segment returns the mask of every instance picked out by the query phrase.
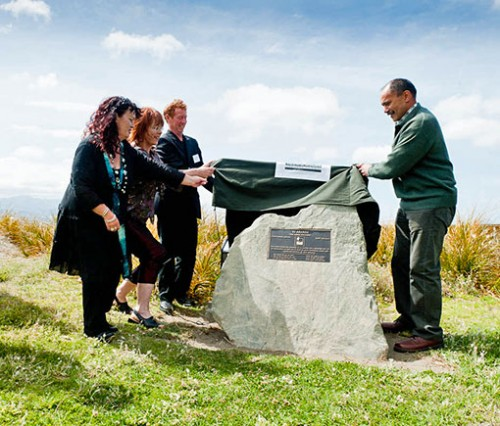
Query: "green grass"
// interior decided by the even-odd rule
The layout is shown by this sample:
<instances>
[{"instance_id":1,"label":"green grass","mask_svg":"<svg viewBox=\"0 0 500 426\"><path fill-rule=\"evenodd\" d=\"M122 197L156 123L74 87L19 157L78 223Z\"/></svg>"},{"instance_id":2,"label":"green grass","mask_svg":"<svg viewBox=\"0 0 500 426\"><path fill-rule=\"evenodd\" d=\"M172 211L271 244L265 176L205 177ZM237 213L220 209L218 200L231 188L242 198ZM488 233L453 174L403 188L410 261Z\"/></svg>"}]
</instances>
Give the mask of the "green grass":
<instances>
[{"instance_id":1,"label":"green grass","mask_svg":"<svg viewBox=\"0 0 500 426\"><path fill-rule=\"evenodd\" d=\"M47 255L29 258L0 258L0 353L0 424L13 425L430 425L467 425L498 424L500 393L500 324L499 299L492 297L444 298L443 325L447 333L445 349L431 353L434 361L445 367L444 372L422 371L385 365L371 366L346 362L336 362L235 350L216 351L194 348L183 342L183 337L194 329L172 324L161 330L143 330L126 323L126 317L115 311L110 312L110 321L119 325L120 333L112 344L102 344L82 337L80 282L75 278L47 271ZM381 305L382 316L391 317L394 309L389 305ZM153 312L159 309L153 301Z\"/></svg>"}]
</instances>

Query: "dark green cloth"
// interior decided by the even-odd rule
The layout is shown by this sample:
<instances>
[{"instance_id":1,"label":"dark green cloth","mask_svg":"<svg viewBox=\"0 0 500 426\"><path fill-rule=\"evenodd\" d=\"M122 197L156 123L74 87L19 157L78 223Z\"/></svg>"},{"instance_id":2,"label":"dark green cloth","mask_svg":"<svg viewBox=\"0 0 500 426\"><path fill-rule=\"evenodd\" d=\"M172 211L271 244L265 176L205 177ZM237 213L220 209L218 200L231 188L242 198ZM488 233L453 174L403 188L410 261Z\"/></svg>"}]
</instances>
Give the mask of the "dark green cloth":
<instances>
[{"instance_id":1,"label":"dark green cloth","mask_svg":"<svg viewBox=\"0 0 500 426\"><path fill-rule=\"evenodd\" d=\"M229 159L220 159L215 162L215 178L213 190L213 206L239 211L262 211L303 207L314 204L329 205L356 206L365 203L375 203L368 190L364 179L355 166L331 166L330 180L326 182L286 178L274 178L276 163Z\"/></svg>"}]
</instances>

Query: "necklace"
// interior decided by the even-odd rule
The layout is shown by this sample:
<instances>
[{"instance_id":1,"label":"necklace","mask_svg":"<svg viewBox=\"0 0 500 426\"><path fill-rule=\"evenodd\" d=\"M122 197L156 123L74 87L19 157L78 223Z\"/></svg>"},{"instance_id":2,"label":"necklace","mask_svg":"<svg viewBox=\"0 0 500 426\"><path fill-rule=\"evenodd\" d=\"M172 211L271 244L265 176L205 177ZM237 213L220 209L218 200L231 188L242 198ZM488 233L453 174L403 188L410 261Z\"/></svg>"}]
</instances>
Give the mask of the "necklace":
<instances>
[{"instance_id":1,"label":"necklace","mask_svg":"<svg viewBox=\"0 0 500 426\"><path fill-rule=\"evenodd\" d=\"M126 166L126 161L124 155L124 146L122 141L120 144L120 167L114 170L111 164L111 156L103 153L103 155L110 182L113 188L113 210L119 217L121 222L120 212L121 212L120 206L121 202L119 193L126 194L128 180ZM122 253L122 257L123 277L126 278L130 276L130 266L129 262L126 242L125 227L122 222L118 231L118 237Z\"/></svg>"},{"instance_id":2,"label":"necklace","mask_svg":"<svg viewBox=\"0 0 500 426\"><path fill-rule=\"evenodd\" d=\"M126 160L123 154L124 146L123 148L123 143L120 143L120 150L119 167L115 168L116 162L116 155L108 153L104 156L110 179L114 190L123 194L127 194L128 178L127 167Z\"/></svg>"}]
</instances>

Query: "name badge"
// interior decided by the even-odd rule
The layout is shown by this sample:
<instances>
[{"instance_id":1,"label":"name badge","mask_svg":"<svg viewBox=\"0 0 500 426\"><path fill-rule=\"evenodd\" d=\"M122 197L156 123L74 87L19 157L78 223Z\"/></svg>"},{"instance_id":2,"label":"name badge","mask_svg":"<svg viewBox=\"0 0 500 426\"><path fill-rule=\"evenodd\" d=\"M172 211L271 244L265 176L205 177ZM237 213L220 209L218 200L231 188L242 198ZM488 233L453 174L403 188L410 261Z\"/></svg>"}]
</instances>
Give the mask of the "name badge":
<instances>
[{"instance_id":1,"label":"name badge","mask_svg":"<svg viewBox=\"0 0 500 426\"><path fill-rule=\"evenodd\" d=\"M194 163L196 163L200 162L200 156L198 154L194 154L192 157Z\"/></svg>"}]
</instances>

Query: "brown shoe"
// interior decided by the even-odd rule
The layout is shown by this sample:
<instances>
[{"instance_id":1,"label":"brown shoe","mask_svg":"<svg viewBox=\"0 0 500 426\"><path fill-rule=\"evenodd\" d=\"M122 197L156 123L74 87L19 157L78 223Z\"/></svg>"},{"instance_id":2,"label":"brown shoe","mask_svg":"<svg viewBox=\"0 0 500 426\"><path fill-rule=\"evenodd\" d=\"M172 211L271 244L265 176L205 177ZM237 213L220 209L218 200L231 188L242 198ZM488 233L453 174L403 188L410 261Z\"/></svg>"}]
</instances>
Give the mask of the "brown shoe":
<instances>
[{"instance_id":1,"label":"brown shoe","mask_svg":"<svg viewBox=\"0 0 500 426\"><path fill-rule=\"evenodd\" d=\"M433 339L431 340L422 338L417 336L414 336L410 338L397 343L394 346L394 350L397 352L407 353L411 353L429 350L434 349L443 348L444 344L442 340Z\"/></svg>"},{"instance_id":2,"label":"brown shoe","mask_svg":"<svg viewBox=\"0 0 500 426\"><path fill-rule=\"evenodd\" d=\"M409 331L411 328L408 324L403 321L399 320L401 319L397 319L393 322L382 322L381 324L382 330L383 328L384 333L399 333L405 331Z\"/></svg>"}]
</instances>

